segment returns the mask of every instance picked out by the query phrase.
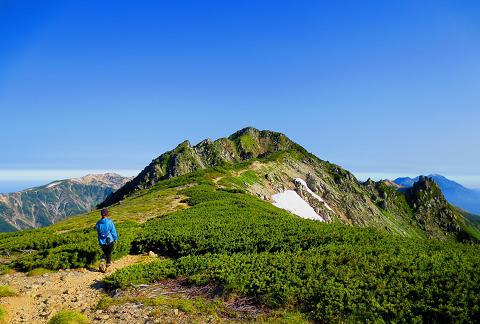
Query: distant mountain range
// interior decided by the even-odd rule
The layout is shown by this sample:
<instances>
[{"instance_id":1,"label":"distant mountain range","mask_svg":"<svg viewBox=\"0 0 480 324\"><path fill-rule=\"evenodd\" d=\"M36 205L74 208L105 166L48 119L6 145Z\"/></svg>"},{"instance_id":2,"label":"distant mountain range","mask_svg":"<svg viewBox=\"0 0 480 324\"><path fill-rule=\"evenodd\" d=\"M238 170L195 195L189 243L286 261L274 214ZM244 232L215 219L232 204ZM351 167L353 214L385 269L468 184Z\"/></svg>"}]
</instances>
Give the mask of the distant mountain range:
<instances>
[{"instance_id":1,"label":"distant mountain range","mask_svg":"<svg viewBox=\"0 0 480 324\"><path fill-rule=\"evenodd\" d=\"M458 183L438 174L431 174L426 177L434 179L441 189L447 200L452 204L463 209L468 212L480 215L480 190L469 189ZM405 188L410 188L419 178L402 177L394 180L393 182Z\"/></svg>"},{"instance_id":2,"label":"distant mountain range","mask_svg":"<svg viewBox=\"0 0 480 324\"><path fill-rule=\"evenodd\" d=\"M70 179L55 181L43 186L36 187L17 192L5 194L0 194L0 232L13 231L23 229L35 228L49 225L68 217L88 211L93 208L113 192L124 185L130 179L114 173L105 173L107 174L88 175L84 177L76 179Z\"/></svg>"}]
</instances>

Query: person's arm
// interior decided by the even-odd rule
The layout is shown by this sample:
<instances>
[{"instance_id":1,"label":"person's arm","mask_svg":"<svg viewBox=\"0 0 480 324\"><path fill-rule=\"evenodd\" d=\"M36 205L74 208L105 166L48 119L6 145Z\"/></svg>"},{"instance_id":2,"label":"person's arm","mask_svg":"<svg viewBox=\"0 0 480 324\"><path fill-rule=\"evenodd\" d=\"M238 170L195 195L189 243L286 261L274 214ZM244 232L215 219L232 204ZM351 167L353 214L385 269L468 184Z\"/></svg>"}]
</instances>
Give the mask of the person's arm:
<instances>
[{"instance_id":1,"label":"person's arm","mask_svg":"<svg viewBox=\"0 0 480 324\"><path fill-rule=\"evenodd\" d=\"M118 241L118 236L115 225L114 224L112 220L111 223L111 233L114 240L114 241Z\"/></svg>"},{"instance_id":2,"label":"person's arm","mask_svg":"<svg viewBox=\"0 0 480 324\"><path fill-rule=\"evenodd\" d=\"M97 238L99 245L100 243L99 230L98 223L98 221L95 225L95 229L97 233Z\"/></svg>"}]
</instances>

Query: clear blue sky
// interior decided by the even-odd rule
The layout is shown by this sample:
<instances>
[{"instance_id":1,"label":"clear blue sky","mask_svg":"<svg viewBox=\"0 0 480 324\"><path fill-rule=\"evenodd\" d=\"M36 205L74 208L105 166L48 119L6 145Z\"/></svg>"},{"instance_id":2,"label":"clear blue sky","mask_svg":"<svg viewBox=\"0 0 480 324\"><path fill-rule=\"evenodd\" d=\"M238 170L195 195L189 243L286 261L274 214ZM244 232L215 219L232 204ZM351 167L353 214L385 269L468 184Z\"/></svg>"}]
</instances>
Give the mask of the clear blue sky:
<instances>
[{"instance_id":1,"label":"clear blue sky","mask_svg":"<svg viewBox=\"0 0 480 324\"><path fill-rule=\"evenodd\" d=\"M280 1L118 1L0 1L0 187L0 192L12 189L15 182L39 182L63 176L77 175L90 170L140 170L156 156L185 139L195 143L206 137L216 139L248 125L283 132L321 158L340 164L362 177L369 175L377 177L439 172L474 187L480 187L480 106L480 1Z\"/></svg>"}]
</instances>

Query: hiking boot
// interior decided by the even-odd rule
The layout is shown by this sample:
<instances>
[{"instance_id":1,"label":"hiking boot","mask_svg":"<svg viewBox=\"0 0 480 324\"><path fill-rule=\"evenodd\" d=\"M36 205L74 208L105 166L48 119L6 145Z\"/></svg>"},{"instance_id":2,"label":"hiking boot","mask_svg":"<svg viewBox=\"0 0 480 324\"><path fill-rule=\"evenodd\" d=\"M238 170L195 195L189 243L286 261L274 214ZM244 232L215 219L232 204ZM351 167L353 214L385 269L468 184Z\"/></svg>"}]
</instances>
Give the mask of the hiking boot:
<instances>
[{"instance_id":1,"label":"hiking boot","mask_svg":"<svg viewBox=\"0 0 480 324\"><path fill-rule=\"evenodd\" d=\"M99 271L103 273L105 273L107 269L107 266L103 260L102 260L99 265Z\"/></svg>"}]
</instances>

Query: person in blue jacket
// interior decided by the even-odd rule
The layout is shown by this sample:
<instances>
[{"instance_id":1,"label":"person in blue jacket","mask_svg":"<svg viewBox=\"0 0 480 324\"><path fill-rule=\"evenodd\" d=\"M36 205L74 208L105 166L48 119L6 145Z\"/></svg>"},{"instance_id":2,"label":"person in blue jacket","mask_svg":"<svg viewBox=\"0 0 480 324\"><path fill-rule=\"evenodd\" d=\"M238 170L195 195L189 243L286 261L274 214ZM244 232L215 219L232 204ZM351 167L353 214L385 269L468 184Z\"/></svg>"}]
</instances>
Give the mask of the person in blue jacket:
<instances>
[{"instance_id":1,"label":"person in blue jacket","mask_svg":"<svg viewBox=\"0 0 480 324\"><path fill-rule=\"evenodd\" d=\"M104 254L102 258L102 261L106 260L106 267L109 267L111 263L111 257L113 250L115 242L118 241L118 237L116 229L114 224L112 220L108 218L109 212L107 208L103 208L101 211L101 218L96 224L96 228L98 236L98 241Z\"/></svg>"}]
</instances>

